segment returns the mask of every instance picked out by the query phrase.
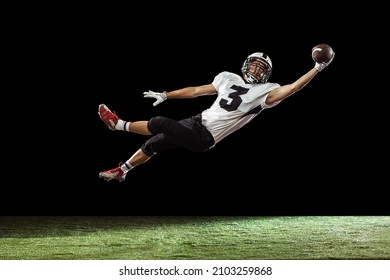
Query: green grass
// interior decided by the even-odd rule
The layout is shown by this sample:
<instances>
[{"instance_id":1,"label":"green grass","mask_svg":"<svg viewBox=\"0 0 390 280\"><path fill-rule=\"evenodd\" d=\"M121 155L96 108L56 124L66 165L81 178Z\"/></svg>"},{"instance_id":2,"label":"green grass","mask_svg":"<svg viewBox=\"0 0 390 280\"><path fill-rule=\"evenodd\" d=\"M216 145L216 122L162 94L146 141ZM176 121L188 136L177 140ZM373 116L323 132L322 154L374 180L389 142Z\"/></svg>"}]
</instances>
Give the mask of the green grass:
<instances>
[{"instance_id":1,"label":"green grass","mask_svg":"<svg viewBox=\"0 0 390 280\"><path fill-rule=\"evenodd\" d=\"M57 216L1 216L0 221L0 259L5 260L256 260L260 259L275 260L327 260L331 259L368 260L390 259L390 216L286 216L276 217L256 216L252 217L234 216L207 216L195 217L173 216Z\"/></svg>"}]
</instances>

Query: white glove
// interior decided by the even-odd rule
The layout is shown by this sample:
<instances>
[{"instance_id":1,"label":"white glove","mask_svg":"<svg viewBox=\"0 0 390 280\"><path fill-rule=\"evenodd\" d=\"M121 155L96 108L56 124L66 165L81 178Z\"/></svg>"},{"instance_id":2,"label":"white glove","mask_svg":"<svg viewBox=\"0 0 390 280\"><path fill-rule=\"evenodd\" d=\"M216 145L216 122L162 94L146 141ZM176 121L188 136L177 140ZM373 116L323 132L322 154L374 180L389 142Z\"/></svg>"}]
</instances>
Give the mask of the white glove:
<instances>
[{"instance_id":1,"label":"white glove","mask_svg":"<svg viewBox=\"0 0 390 280\"><path fill-rule=\"evenodd\" d=\"M315 68L320 72L325 68L333 61L335 54L334 52L331 58L328 62L324 62L320 63L316 62L315 64Z\"/></svg>"},{"instance_id":2,"label":"white glove","mask_svg":"<svg viewBox=\"0 0 390 280\"><path fill-rule=\"evenodd\" d=\"M153 106L156 106L161 103L167 99L166 92L154 92L150 90L147 92L145 92L143 93L145 98L155 98L156 100L153 104Z\"/></svg>"}]
</instances>

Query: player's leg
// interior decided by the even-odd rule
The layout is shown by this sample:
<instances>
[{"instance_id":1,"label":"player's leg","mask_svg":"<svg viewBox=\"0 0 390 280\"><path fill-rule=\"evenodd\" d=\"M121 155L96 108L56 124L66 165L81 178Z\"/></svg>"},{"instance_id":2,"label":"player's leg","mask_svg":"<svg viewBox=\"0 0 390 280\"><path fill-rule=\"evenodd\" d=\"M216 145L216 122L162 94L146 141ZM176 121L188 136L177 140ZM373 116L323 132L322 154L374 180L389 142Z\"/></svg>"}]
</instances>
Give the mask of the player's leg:
<instances>
[{"instance_id":1,"label":"player's leg","mask_svg":"<svg viewBox=\"0 0 390 280\"><path fill-rule=\"evenodd\" d=\"M120 162L118 167L99 173L99 177L103 179L108 181L113 180L124 181L128 172L135 167L146 162L153 156L159 152L171 149L180 146L179 142L163 133L158 133L150 138L142 145L140 149L135 152L125 163ZM180 126L173 125L173 129L178 129L178 131L192 137L196 137L195 134L191 134L190 131L180 129ZM189 141L187 137L185 137L180 140L185 141ZM135 128L133 129L137 129L138 122L135 122ZM182 120L181 122L187 125L186 121ZM165 121L165 117L159 120ZM196 140L195 138L190 141ZM169 124L172 121L168 121ZM141 123L139 127L142 127Z\"/></svg>"},{"instance_id":2,"label":"player's leg","mask_svg":"<svg viewBox=\"0 0 390 280\"><path fill-rule=\"evenodd\" d=\"M130 159L125 162L124 163L120 162L118 167L102 172L99 173L99 177L107 181L116 180L120 182L124 181L128 172L129 171L136 166L144 163L150 159L150 156L146 155L142 150L143 149L138 149L130 158Z\"/></svg>"},{"instance_id":3,"label":"player's leg","mask_svg":"<svg viewBox=\"0 0 390 280\"><path fill-rule=\"evenodd\" d=\"M144 163L149 160L152 156L159 152L181 146L185 147L195 152L202 152L210 148L214 145L214 139L210 133L201 123L201 119L200 115L195 116L179 121L174 120L164 117L157 117L153 118L149 121L145 121L127 122L122 120L105 105L101 104L99 107L99 114L101 118L108 126L112 130L122 130L144 135L154 135L142 145L141 149L137 150L125 163L120 163L118 167L99 173L99 177L109 181L114 179L121 182L125 180L127 172L136 166Z\"/></svg>"},{"instance_id":4,"label":"player's leg","mask_svg":"<svg viewBox=\"0 0 390 280\"><path fill-rule=\"evenodd\" d=\"M105 123L109 128L110 130L115 131L126 131L135 133L143 135L152 135L152 133L148 130L148 126L147 125L148 121L141 121L131 122L125 121L121 119L104 104L100 104L98 109L98 113L100 117Z\"/></svg>"},{"instance_id":5,"label":"player's leg","mask_svg":"<svg viewBox=\"0 0 390 280\"><path fill-rule=\"evenodd\" d=\"M112 131L126 131L144 135L155 135L162 133L173 139L175 143L195 152L202 152L214 145L214 139L210 133L201 123L201 118L200 114L189 118L178 121L168 118L160 116L155 117L147 121L141 121L129 122L121 119L104 104L100 104L98 112L100 117ZM161 149L166 149L165 143ZM167 145L170 146L172 142Z\"/></svg>"},{"instance_id":6,"label":"player's leg","mask_svg":"<svg viewBox=\"0 0 390 280\"><path fill-rule=\"evenodd\" d=\"M124 163L120 162L118 167L99 173L99 177L107 181L116 180L120 181L120 182L124 181L128 172L135 167L146 162L153 156L158 152L170 149L179 146L174 140L161 133L154 136L149 139Z\"/></svg>"}]
</instances>

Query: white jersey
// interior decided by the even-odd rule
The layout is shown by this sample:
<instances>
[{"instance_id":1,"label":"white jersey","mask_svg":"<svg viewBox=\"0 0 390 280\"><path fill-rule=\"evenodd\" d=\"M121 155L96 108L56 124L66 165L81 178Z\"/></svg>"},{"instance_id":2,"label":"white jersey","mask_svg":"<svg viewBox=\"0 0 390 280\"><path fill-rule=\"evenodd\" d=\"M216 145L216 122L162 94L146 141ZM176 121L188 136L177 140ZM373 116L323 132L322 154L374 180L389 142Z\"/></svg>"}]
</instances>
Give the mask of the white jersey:
<instances>
[{"instance_id":1,"label":"white jersey","mask_svg":"<svg viewBox=\"0 0 390 280\"><path fill-rule=\"evenodd\" d=\"M239 75L225 71L218 74L214 79L212 83L217 92L218 96L210 108L202 111L202 123L210 132L213 136L216 144L224 138L239 129L252 120L264 109L274 107L278 102L268 106L265 102L266 98L269 92L274 89L281 86L276 83L252 84L247 84Z\"/></svg>"}]
</instances>

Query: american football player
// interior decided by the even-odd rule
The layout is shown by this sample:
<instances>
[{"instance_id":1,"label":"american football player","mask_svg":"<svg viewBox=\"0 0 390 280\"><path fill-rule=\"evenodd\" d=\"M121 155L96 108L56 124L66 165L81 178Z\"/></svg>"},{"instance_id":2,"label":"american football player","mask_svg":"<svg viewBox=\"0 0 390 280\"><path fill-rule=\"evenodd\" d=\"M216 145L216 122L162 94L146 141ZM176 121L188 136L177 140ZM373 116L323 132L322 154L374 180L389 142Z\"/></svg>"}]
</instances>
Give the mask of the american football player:
<instances>
[{"instance_id":1,"label":"american football player","mask_svg":"<svg viewBox=\"0 0 390 280\"><path fill-rule=\"evenodd\" d=\"M268 81L273 69L272 61L266 53L256 52L249 55L242 64L241 75L224 71L215 76L211 84L187 87L167 92L148 91L143 93L145 98L151 98L155 100L152 105L156 106L169 99L192 98L208 95L217 95L211 107L194 116L177 121L163 116L156 116L148 120L138 121L126 121L120 118L104 104L100 104L98 108L98 115L112 131L122 131L151 136L132 156L115 168L99 173L99 177L107 181L116 180L120 182L124 181L128 172L135 167L146 162L153 156L162 151L181 146L195 152L204 152L212 148L219 142L232 133L238 130L251 121L262 111L274 107L286 98L299 91L312 80L315 75L320 72L330 64L335 56L327 63L315 63L314 67L291 84L281 85Z\"/></svg>"}]
</instances>

